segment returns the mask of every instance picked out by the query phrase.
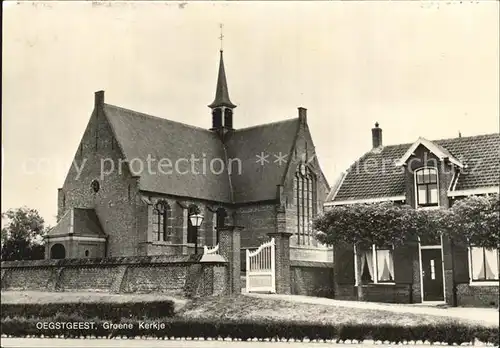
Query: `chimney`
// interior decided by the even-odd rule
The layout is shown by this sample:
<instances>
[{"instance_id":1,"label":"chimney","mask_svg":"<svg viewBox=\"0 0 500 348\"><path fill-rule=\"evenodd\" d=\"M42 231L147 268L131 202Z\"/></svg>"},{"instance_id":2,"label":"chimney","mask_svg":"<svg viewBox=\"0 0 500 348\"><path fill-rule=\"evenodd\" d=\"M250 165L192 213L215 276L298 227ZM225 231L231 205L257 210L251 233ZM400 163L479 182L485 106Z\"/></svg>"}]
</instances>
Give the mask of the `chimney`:
<instances>
[{"instance_id":1,"label":"chimney","mask_svg":"<svg viewBox=\"0 0 500 348\"><path fill-rule=\"evenodd\" d=\"M104 91L100 90L102 91L99 91L95 92L95 108L100 107L102 107L104 103Z\"/></svg>"},{"instance_id":2,"label":"chimney","mask_svg":"<svg viewBox=\"0 0 500 348\"><path fill-rule=\"evenodd\" d=\"M383 146L382 139L382 130L383 129L379 128L379 124L377 121L375 124L375 128L372 128L372 144L374 149L377 148L381 147Z\"/></svg>"},{"instance_id":3,"label":"chimney","mask_svg":"<svg viewBox=\"0 0 500 348\"><path fill-rule=\"evenodd\" d=\"M300 124L307 124L307 109L302 107L298 107L298 111L299 119Z\"/></svg>"}]
</instances>

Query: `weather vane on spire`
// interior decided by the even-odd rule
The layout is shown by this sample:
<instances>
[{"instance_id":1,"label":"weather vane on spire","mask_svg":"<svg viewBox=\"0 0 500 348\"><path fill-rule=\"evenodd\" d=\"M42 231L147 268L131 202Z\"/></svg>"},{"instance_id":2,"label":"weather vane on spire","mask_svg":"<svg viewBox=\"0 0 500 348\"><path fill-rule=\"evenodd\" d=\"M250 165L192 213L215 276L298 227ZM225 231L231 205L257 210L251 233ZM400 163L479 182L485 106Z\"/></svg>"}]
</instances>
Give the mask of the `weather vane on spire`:
<instances>
[{"instance_id":1,"label":"weather vane on spire","mask_svg":"<svg viewBox=\"0 0 500 348\"><path fill-rule=\"evenodd\" d=\"M223 30L223 25L222 23L218 26L220 26L220 34L219 38L221 42L220 50L223 51L223 37L224 39Z\"/></svg>"}]
</instances>

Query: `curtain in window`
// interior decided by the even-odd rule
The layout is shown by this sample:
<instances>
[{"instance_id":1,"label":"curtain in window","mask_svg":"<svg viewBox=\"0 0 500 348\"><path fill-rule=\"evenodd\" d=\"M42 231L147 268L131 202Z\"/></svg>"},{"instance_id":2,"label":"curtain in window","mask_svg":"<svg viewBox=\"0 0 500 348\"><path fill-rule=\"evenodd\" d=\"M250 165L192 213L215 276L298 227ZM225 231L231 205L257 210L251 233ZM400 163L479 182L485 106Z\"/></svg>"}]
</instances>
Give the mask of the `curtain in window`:
<instances>
[{"instance_id":1,"label":"curtain in window","mask_svg":"<svg viewBox=\"0 0 500 348\"><path fill-rule=\"evenodd\" d=\"M492 280L498 279L499 272L498 263L498 251L494 249L486 249L485 252L485 279Z\"/></svg>"},{"instance_id":2,"label":"curtain in window","mask_svg":"<svg viewBox=\"0 0 500 348\"><path fill-rule=\"evenodd\" d=\"M366 258L366 263L368 267L369 273L372 280L374 280L374 274L373 255L373 251L371 250L367 251L365 251L364 256L365 260Z\"/></svg>"},{"instance_id":3,"label":"curtain in window","mask_svg":"<svg viewBox=\"0 0 500 348\"><path fill-rule=\"evenodd\" d=\"M484 255L483 248L479 248L473 247L471 249L471 258L472 274L473 280L484 280L485 278L484 259Z\"/></svg>"},{"instance_id":4,"label":"curtain in window","mask_svg":"<svg viewBox=\"0 0 500 348\"><path fill-rule=\"evenodd\" d=\"M392 281L394 278L393 259L391 250L377 250L377 272L379 281Z\"/></svg>"}]
</instances>

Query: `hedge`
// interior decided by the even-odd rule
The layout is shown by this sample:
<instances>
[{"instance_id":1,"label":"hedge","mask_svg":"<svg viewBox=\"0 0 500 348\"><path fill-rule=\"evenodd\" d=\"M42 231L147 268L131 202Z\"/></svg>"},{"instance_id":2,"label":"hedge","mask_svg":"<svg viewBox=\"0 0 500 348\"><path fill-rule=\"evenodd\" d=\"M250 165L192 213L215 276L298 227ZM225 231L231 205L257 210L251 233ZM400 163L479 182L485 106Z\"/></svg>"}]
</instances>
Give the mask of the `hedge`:
<instances>
[{"instance_id":1,"label":"hedge","mask_svg":"<svg viewBox=\"0 0 500 348\"><path fill-rule=\"evenodd\" d=\"M499 344L499 327L492 328L467 326L462 324L434 324L414 326L361 324L352 323L339 325L333 325L293 322L230 321L197 320L174 318L166 318L159 321L147 321L147 323L161 323L165 327L145 329L139 328L138 322L128 319L124 319L119 322L131 324L134 328L108 329L103 328L104 320L98 319L93 321L96 325L94 329L80 330L60 328L56 329L38 329L36 325L41 321L34 318L2 318L1 327L1 334L13 337L63 337L67 338L94 337L112 338L117 337L147 337L164 339L183 338L196 338L213 339L222 338L239 339L245 341L253 339L288 340L302 341L306 339L310 340L343 342L355 340L359 343L368 340L387 342L393 344L423 341L421 342L456 344L473 343L477 340L486 343ZM56 317L50 322L82 322L82 318L72 317Z\"/></svg>"},{"instance_id":2,"label":"hedge","mask_svg":"<svg viewBox=\"0 0 500 348\"><path fill-rule=\"evenodd\" d=\"M170 317L174 316L174 302L169 300L163 300L159 301L112 303L101 303L91 302L51 303L41 304L37 303L25 304L1 304L1 319L9 317L42 318L52 318L60 314L67 315L72 315L84 318L100 318L104 320L119 320L122 318L142 319L147 318L152 319Z\"/></svg>"}]
</instances>

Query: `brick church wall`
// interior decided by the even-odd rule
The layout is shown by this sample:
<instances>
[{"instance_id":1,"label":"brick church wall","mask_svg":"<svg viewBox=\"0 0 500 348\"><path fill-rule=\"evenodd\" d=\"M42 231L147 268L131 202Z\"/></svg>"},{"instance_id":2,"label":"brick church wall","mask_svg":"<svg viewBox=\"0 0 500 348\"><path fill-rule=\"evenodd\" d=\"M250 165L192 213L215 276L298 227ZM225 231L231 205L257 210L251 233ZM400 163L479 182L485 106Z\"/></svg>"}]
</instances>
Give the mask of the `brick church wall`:
<instances>
[{"instance_id":1,"label":"brick church wall","mask_svg":"<svg viewBox=\"0 0 500 348\"><path fill-rule=\"evenodd\" d=\"M291 155L293 160L290 163L283 188L283 198L286 211L286 228L287 232L292 233L291 241L291 245L295 244L296 237L294 236L297 232L297 205L296 194L294 186L294 179L299 163L304 160L309 161L309 166L316 177L316 210L317 214L321 214L323 210L323 205L330 189L322 173L318 160L315 156L315 150L311 135L308 128L307 124L301 123L297 136L296 143ZM316 243L311 237L312 245L316 245Z\"/></svg>"},{"instance_id":2,"label":"brick church wall","mask_svg":"<svg viewBox=\"0 0 500 348\"><path fill-rule=\"evenodd\" d=\"M234 210L222 205L212 202L192 199L188 199L167 195L157 195L147 196L151 203L146 209L147 218L141 219L141 226L140 230L144 232L145 237L141 247L147 255L169 255L190 254L194 253L194 243L187 243L188 207L195 204L199 209L204 218L201 225L198 230L198 247L201 251L205 245L212 246L216 245L215 218L215 211L220 207L225 208L227 213L226 224L233 224L231 217ZM169 204L173 218L172 223L173 231L171 239L167 242L154 240L152 229L154 223L153 206L160 200L164 200Z\"/></svg>"},{"instance_id":3,"label":"brick church wall","mask_svg":"<svg viewBox=\"0 0 500 348\"><path fill-rule=\"evenodd\" d=\"M270 203L262 203L260 204L248 205L239 207L236 211L236 215L235 224L244 227L241 233L241 269L246 270L246 249L254 249L270 239L268 234L276 231L276 204Z\"/></svg>"},{"instance_id":4,"label":"brick church wall","mask_svg":"<svg viewBox=\"0 0 500 348\"><path fill-rule=\"evenodd\" d=\"M143 234L138 229L137 220L145 218L138 213L144 214L144 204L139 199L136 179L131 175L126 164L120 165L120 161L123 157L116 141L113 136L111 128L103 113L102 108L98 106L94 111L87 126L74 159L75 165L71 166L63 186L58 192L59 218L71 207L88 208L94 208L103 228L108 234L108 257L119 256L133 256L140 255L142 251L139 247ZM98 180L100 189L96 194L91 187L92 180ZM115 165L112 173L103 176L103 171L111 169L111 162ZM80 175L75 167L81 169Z\"/></svg>"}]
</instances>

